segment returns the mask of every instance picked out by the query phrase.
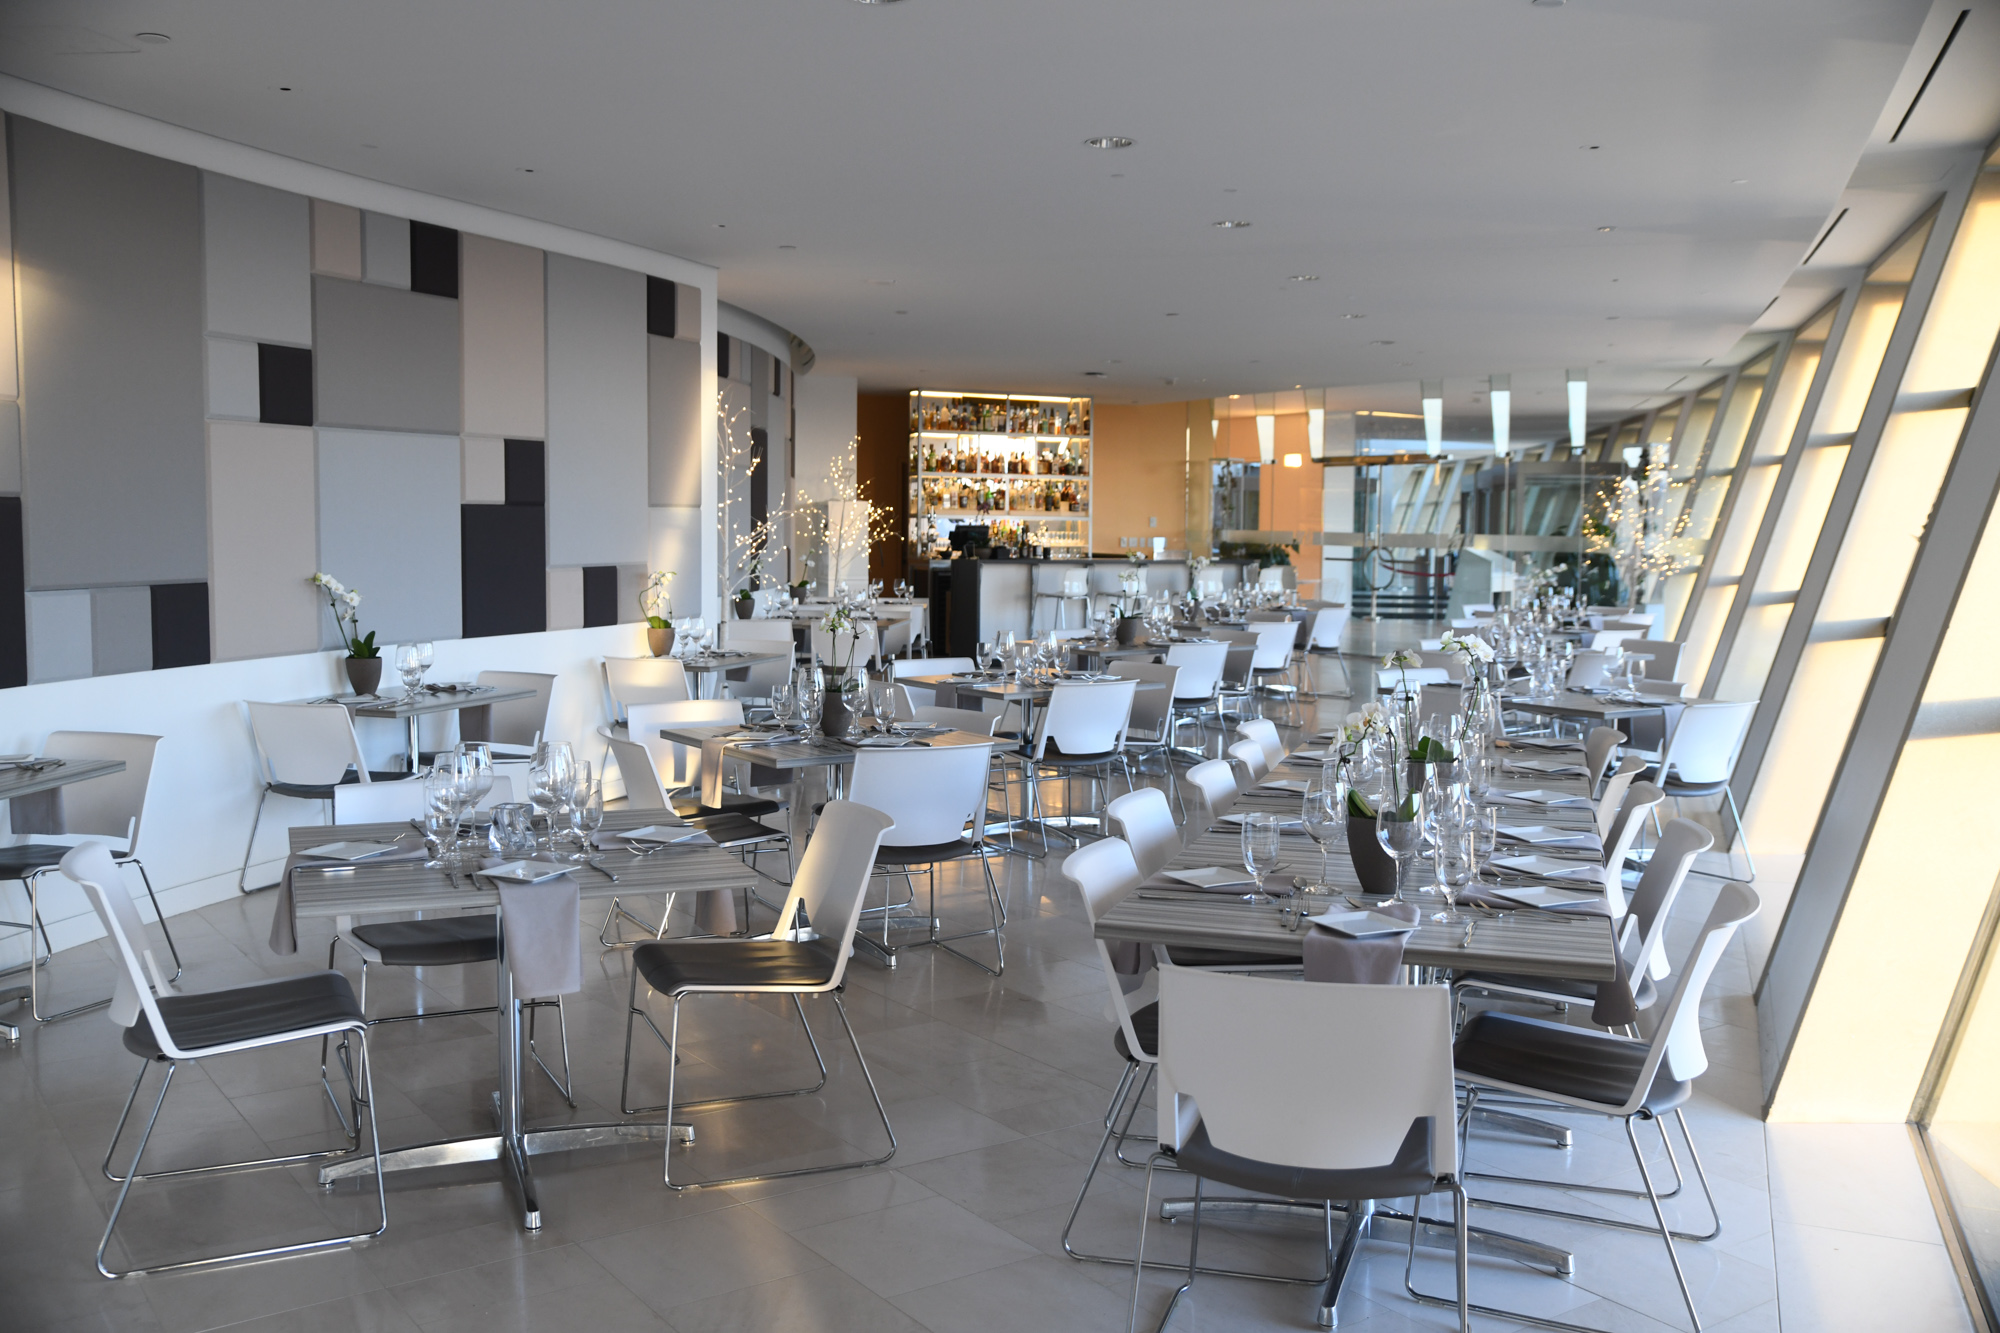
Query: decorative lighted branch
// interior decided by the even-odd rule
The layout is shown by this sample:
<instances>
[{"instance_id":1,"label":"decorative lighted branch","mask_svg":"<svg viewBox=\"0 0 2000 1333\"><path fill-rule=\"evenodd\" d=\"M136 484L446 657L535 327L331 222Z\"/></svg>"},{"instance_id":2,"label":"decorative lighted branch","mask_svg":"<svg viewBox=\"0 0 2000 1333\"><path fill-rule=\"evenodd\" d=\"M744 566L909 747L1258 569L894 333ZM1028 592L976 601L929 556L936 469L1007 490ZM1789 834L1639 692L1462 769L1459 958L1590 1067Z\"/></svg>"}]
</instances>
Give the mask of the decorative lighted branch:
<instances>
[{"instance_id":1,"label":"decorative lighted branch","mask_svg":"<svg viewBox=\"0 0 2000 1333\"><path fill-rule=\"evenodd\" d=\"M895 537L895 529L889 508L869 501L857 479L858 437L852 437L842 452L830 461L822 485L826 498L815 501L802 487L790 515L805 528L799 535L802 546L816 546L826 553L828 592L852 559L865 554L872 544Z\"/></svg>"},{"instance_id":2,"label":"decorative lighted branch","mask_svg":"<svg viewBox=\"0 0 2000 1333\"><path fill-rule=\"evenodd\" d=\"M1685 534L1688 517L1677 495L1685 485L1672 477L1669 446L1658 442L1648 447L1643 472L1627 475L1599 490L1583 526L1590 551L1608 554L1617 567L1627 595L1636 604L1649 600L1659 580L1689 566L1695 558Z\"/></svg>"},{"instance_id":3,"label":"decorative lighted branch","mask_svg":"<svg viewBox=\"0 0 2000 1333\"><path fill-rule=\"evenodd\" d=\"M727 595L747 598L769 574L771 563L784 554L782 522L793 515L782 506L743 531L737 528L736 510L739 503L747 509L755 472L761 464L747 430L739 430L744 411L719 402L718 411L720 486L719 510L723 517L725 545L724 577Z\"/></svg>"}]
</instances>

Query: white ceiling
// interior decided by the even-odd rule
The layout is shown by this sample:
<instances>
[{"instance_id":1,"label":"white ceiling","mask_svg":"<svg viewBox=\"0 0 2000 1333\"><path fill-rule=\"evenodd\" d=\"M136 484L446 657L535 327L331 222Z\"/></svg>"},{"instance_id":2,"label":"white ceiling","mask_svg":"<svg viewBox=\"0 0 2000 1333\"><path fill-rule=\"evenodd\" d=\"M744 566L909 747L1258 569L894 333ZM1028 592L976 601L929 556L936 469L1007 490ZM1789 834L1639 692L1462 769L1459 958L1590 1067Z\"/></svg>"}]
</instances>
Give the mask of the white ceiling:
<instances>
[{"instance_id":1,"label":"white ceiling","mask_svg":"<svg viewBox=\"0 0 2000 1333\"><path fill-rule=\"evenodd\" d=\"M1470 405L1471 377L1513 372L1520 409L1560 414L1562 367L1592 366L1594 412L1628 404L1730 348L1773 299L1833 213L1895 94L1914 95L1932 0L1503 0L1020 0L752 1L699 5L642 0L339 0L10 0L0 21L0 70L198 130L367 176L576 227L718 265L723 297L793 329L817 350L820 371L859 375L864 388L953 387L1096 393L1111 401L1154 401L1317 385L1372 386L1446 375ZM1138 141L1125 151L1089 150L1080 141L1107 132Z\"/></svg>"}]
</instances>

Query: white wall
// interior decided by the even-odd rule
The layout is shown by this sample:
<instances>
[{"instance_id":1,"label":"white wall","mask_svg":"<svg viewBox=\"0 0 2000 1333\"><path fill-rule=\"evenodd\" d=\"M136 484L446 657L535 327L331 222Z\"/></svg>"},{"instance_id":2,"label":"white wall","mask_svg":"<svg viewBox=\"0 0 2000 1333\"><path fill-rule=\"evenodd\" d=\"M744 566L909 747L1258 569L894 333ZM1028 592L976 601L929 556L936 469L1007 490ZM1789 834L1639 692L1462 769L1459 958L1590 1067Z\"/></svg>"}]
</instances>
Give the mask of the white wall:
<instances>
[{"instance_id":1,"label":"white wall","mask_svg":"<svg viewBox=\"0 0 2000 1333\"><path fill-rule=\"evenodd\" d=\"M858 382L856 378L815 373L796 377L796 477L798 486L814 499L828 499L823 483L830 462L841 455L857 432L857 402Z\"/></svg>"},{"instance_id":2,"label":"white wall","mask_svg":"<svg viewBox=\"0 0 2000 1333\"><path fill-rule=\"evenodd\" d=\"M241 701L306 699L345 688L337 653L316 653L75 680L0 690L0 752L35 752L53 730L82 729L161 735L140 850L163 908L170 915L233 897L257 798L257 763ZM564 632L437 642L431 681L469 680L482 668L558 674L548 734L571 741L581 758L597 764L604 749L594 730L605 722L600 659L646 654L643 627L635 624ZM274 882L287 847L284 827L323 822L322 805L274 797L267 802L249 882L254 885ZM54 879L45 882L41 907L57 949L97 938L102 931L84 899ZM364 750L376 765L406 749L404 723L361 718L358 726ZM17 885L4 885L0 917L24 919L26 893ZM424 735L425 748L449 737L452 723L433 720ZM250 916L261 921L275 903L275 894L248 899ZM7 939L0 963L21 962L22 935ZM383 658L393 663L393 645L383 647Z\"/></svg>"}]
</instances>

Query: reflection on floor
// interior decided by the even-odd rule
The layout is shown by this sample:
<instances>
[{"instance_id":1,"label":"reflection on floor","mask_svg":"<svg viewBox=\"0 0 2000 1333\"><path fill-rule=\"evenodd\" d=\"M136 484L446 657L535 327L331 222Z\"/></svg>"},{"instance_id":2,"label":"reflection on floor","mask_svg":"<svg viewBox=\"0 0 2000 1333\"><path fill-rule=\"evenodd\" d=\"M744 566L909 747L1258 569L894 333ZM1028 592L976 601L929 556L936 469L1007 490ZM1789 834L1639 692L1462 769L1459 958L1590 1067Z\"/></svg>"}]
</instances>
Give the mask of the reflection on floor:
<instances>
[{"instance_id":1,"label":"reflection on floor","mask_svg":"<svg viewBox=\"0 0 2000 1333\"><path fill-rule=\"evenodd\" d=\"M98 1166L136 1066L101 1013L29 1031L0 1061L0 1325L23 1330L616 1330L996 1333L1123 1329L1130 1271L1064 1258L1058 1241L1121 1069L1081 908L1047 864L1008 857L1008 970L1000 980L932 950L908 954L894 972L857 959L847 1001L902 1145L891 1164L865 1172L676 1196L661 1186L656 1150L603 1150L537 1158L545 1229L525 1234L493 1169L477 1165L392 1179L389 1233L367 1246L236 1269L106 1283L90 1263L112 1192ZM1711 1064L1689 1113L1724 1214L1721 1238L1681 1252L1712 1331L1969 1328L1903 1127L1761 1125L1750 974L1740 942L1702 1011ZM324 1145L337 1127L317 1084L317 1051L302 1048L214 1061L180 1073L155 1142L160 1166ZM1477 1221L1575 1246L1578 1273L1567 1283L1507 1262L1475 1261L1476 1298L1617 1330L1684 1328L1684 1314L1656 1238L1505 1213L1479 1213ZM354 1187L323 1194L301 1170L140 1186L126 1216L134 1259L158 1261L189 1249L309 1233L365 1207ZM376 1089L385 1144L480 1132L488 1125L495 1041L489 1016L378 1027ZM834 1073L826 1095L697 1114L700 1144L683 1169L718 1173L872 1150L877 1125L830 1014L808 1007ZM812 1066L788 1006L716 1000L688 1006L680 1080L685 1097L792 1084ZM529 1108L538 1121L615 1118L627 958L593 951L567 1011L580 1107L573 1112L531 1074ZM269 894L217 905L175 920L190 984L205 988L298 971L325 957L326 932L308 935L296 959L268 952ZM1474 1137L1471 1165L1591 1182L1628 1180L1631 1162L1619 1127L1577 1118L1570 1151L1490 1133ZM1174 1320L1181 1332L1310 1328L1314 1293L1301 1287L1204 1277ZM1449 1320L1402 1295L1400 1248L1372 1244L1339 1309L1342 1329L1445 1328ZM1219 1264L1303 1273L1319 1260L1311 1228L1204 1225L1203 1256ZM371 1007L450 1008L490 998L490 978L454 969L386 970L371 979ZM1135 1172L1102 1171L1077 1232L1088 1249L1128 1249L1138 1228ZM109 959L95 944L59 956L57 1002L107 992ZM940 896L945 915L983 916L976 875ZM664 1051L640 1042L638 1097L662 1093ZM1140 1314L1150 1327L1171 1288L1165 1275L1149 1275ZM1425 1252L1418 1280L1435 1291L1450 1282L1440 1251ZM1680 915L1699 922L1717 881L1697 879ZM1154 1227L1160 1258L1186 1253L1184 1228ZM1350 706L1331 697L1317 705L1324 721Z\"/></svg>"}]
</instances>

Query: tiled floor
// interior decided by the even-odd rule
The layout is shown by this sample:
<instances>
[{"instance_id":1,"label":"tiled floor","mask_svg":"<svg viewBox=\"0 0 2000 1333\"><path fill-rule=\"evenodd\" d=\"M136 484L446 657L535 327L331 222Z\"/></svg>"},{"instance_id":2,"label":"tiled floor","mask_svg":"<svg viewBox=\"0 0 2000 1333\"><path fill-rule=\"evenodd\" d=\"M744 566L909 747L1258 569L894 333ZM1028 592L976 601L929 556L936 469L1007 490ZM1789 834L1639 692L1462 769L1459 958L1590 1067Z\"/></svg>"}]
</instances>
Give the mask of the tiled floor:
<instances>
[{"instance_id":1,"label":"tiled floor","mask_svg":"<svg viewBox=\"0 0 2000 1333\"><path fill-rule=\"evenodd\" d=\"M90 1263L113 1190L98 1168L136 1066L100 1013L33 1030L0 1054L0 1323L8 1330L502 1330L1019 1333L1123 1328L1130 1271L1064 1258L1058 1241L1123 1065L1112 1049L1103 988L1079 906L1048 865L1008 857L1008 970L1001 980L934 951L909 954L893 972L856 960L847 1005L893 1120L900 1147L887 1167L755 1187L673 1194L660 1184L658 1150L600 1150L535 1159L546 1225L538 1235L519 1230L507 1188L483 1165L392 1177L388 1234L365 1246L234 1269L107 1283ZM1970 1325L1901 1126L1765 1126L1757 1120L1757 1051L1748 966L1739 943L1702 1011L1711 1065L1689 1114L1723 1209L1721 1237L1680 1251L1710 1330L1968 1329ZM188 1067L177 1078L150 1157L160 1166L300 1150L326 1142L336 1126L318 1086L317 1049L299 1048ZM1568 1283L1504 1261L1475 1261L1475 1298L1621 1331L1687 1327L1657 1238L1482 1209L1477 1222L1575 1245L1579 1269ZM353 1223L373 1202L353 1185L323 1194L302 1169L139 1186L121 1229L134 1259L156 1262L208 1246L241 1246ZM879 1125L825 1004L808 1008L833 1072L827 1094L698 1114L700 1143L675 1169L713 1173L879 1152ZM485 1130L495 1054L490 1017L461 1017L376 1028L376 1092L386 1144ZM687 1096L808 1082L810 1058L787 1007L715 1000L690 1007L680 1080ZM580 1108L572 1113L537 1076L529 1104L539 1120L615 1117L627 958L592 950L567 1014ZM325 956L323 933L288 960L264 947L272 901L264 894L175 919L190 985L203 988L296 971ZM1631 1165L1620 1127L1578 1120L1569 1152L1489 1133L1474 1137L1472 1166L1629 1184ZM1174 1321L1182 1331L1311 1328L1310 1288L1204 1277ZM1451 1323L1403 1295L1401 1251L1391 1234L1369 1249L1340 1306L1340 1327L1390 1333ZM1273 1271L1306 1271L1318 1260L1311 1227L1204 1225L1205 1259ZM1100 1173L1077 1231L1084 1247L1127 1252L1136 1234L1139 1174L1112 1165ZM372 1009L447 1008L490 992L490 979L441 969L371 978ZM109 960L93 945L58 958L59 1000L106 991ZM658 1100L666 1053L641 1035L636 1057L640 1097ZM1150 1274L1141 1301L1147 1328L1164 1306L1170 1278ZM1450 1282L1440 1251L1425 1251L1418 1280L1438 1291ZM1718 881L1697 879L1679 915L1698 921ZM1160 1257L1186 1253L1184 1227L1154 1227ZM943 896L949 917L981 910L971 891Z\"/></svg>"}]
</instances>

